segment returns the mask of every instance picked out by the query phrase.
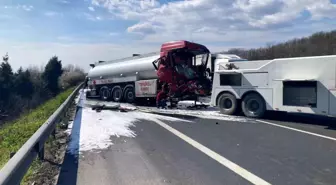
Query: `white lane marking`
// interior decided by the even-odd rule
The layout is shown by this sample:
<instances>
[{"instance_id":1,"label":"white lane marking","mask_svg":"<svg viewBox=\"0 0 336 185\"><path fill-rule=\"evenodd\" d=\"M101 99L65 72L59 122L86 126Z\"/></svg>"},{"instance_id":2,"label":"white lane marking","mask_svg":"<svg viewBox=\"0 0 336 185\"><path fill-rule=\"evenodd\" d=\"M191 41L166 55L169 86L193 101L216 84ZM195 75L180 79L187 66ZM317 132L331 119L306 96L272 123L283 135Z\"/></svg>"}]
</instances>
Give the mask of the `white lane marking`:
<instances>
[{"instance_id":1,"label":"white lane marking","mask_svg":"<svg viewBox=\"0 0 336 185\"><path fill-rule=\"evenodd\" d=\"M227 159L217 153L213 151L189 137L184 134L173 128L161 121L153 118L154 119L150 119L153 121L164 128L180 138L194 147L210 157L218 162L231 170L245 179L254 184L263 185L269 185L271 184L241 167Z\"/></svg>"},{"instance_id":2,"label":"white lane marking","mask_svg":"<svg viewBox=\"0 0 336 185\"><path fill-rule=\"evenodd\" d=\"M331 141L336 141L336 138L331 137L323 135L318 134L311 132L298 129L290 127L277 124L261 120L255 120L258 122L274 126L283 128L299 132L315 136L320 137L326 139L333 140Z\"/></svg>"}]
</instances>

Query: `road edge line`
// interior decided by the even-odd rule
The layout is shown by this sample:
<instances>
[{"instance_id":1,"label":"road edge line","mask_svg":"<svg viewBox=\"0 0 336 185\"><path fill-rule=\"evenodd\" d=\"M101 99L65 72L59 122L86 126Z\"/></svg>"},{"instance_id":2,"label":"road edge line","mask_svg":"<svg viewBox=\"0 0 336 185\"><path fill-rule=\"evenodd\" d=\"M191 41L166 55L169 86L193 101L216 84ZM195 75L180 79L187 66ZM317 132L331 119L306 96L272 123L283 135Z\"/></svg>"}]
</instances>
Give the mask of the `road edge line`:
<instances>
[{"instance_id":1,"label":"road edge line","mask_svg":"<svg viewBox=\"0 0 336 185\"><path fill-rule=\"evenodd\" d=\"M260 120L255 120L258 122L274 126L287 129L303 133L310 135L316 136L322 138L332 140L332 141L336 141L336 138L331 137L315 133L303 130L290 127L274 123L266 121Z\"/></svg>"},{"instance_id":2,"label":"road edge line","mask_svg":"<svg viewBox=\"0 0 336 185\"><path fill-rule=\"evenodd\" d=\"M159 125L169 131L183 140L208 156L221 164L232 171L245 179L253 184L262 185L271 185L271 184L257 176L243 168L229 160L215 152L191 138L161 121L157 119L153 118L151 118L151 120Z\"/></svg>"}]
</instances>

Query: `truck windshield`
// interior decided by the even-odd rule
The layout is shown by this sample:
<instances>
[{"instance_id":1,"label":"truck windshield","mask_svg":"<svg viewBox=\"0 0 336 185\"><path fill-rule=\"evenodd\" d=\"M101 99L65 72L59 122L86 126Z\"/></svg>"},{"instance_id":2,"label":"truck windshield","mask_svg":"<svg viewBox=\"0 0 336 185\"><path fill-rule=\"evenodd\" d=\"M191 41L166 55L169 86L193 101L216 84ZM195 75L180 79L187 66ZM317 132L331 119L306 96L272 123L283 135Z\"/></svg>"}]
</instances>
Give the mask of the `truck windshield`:
<instances>
[{"instance_id":1,"label":"truck windshield","mask_svg":"<svg viewBox=\"0 0 336 185\"><path fill-rule=\"evenodd\" d=\"M196 55L196 65L198 66L202 65L203 66L207 65L207 62L209 58L209 53L204 53L206 54L202 54Z\"/></svg>"},{"instance_id":2,"label":"truck windshield","mask_svg":"<svg viewBox=\"0 0 336 185\"><path fill-rule=\"evenodd\" d=\"M205 53L207 54L202 54L202 60L201 58L202 65L206 65L209 57L209 53Z\"/></svg>"}]
</instances>

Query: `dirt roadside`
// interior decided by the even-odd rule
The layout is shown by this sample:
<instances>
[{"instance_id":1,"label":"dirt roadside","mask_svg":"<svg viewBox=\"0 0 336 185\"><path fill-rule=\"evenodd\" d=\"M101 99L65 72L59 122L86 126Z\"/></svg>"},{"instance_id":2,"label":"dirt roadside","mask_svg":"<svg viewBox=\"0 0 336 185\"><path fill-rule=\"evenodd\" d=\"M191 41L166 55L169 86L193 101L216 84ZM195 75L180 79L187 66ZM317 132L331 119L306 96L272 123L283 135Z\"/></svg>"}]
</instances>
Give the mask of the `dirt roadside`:
<instances>
[{"instance_id":1,"label":"dirt roadside","mask_svg":"<svg viewBox=\"0 0 336 185\"><path fill-rule=\"evenodd\" d=\"M27 185L55 185L57 182L65 154L68 142L70 141L70 135L66 132L69 123L73 121L76 113L76 108L77 106L74 100L69 108L66 115L60 122L57 126L55 136L56 137L50 136L45 145L45 159L42 161L37 161L38 159L34 162L37 166L30 176L29 176L25 182L20 184Z\"/></svg>"}]
</instances>

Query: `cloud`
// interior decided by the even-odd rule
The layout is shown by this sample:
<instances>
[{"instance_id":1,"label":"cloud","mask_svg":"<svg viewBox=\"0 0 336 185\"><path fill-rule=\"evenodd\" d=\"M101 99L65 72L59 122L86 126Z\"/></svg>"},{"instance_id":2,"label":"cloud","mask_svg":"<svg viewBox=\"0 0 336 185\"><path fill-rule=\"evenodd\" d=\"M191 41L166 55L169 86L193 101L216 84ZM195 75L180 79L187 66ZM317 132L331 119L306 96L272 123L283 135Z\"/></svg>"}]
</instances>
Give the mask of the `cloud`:
<instances>
[{"instance_id":1,"label":"cloud","mask_svg":"<svg viewBox=\"0 0 336 185\"><path fill-rule=\"evenodd\" d=\"M336 4L332 4L328 1L326 0L322 0L320 1L322 2L316 1L307 6L307 10L312 14L313 19L319 19L325 17L332 18L336 18Z\"/></svg>"},{"instance_id":2,"label":"cloud","mask_svg":"<svg viewBox=\"0 0 336 185\"><path fill-rule=\"evenodd\" d=\"M93 21L99 21L103 20L103 17L99 16L96 16L90 13L88 13L84 12L84 13L79 14L79 17L84 17L88 20Z\"/></svg>"},{"instance_id":3,"label":"cloud","mask_svg":"<svg viewBox=\"0 0 336 185\"><path fill-rule=\"evenodd\" d=\"M10 19L13 17L11 15L5 14L0 14L0 20L5 19Z\"/></svg>"},{"instance_id":4,"label":"cloud","mask_svg":"<svg viewBox=\"0 0 336 185\"><path fill-rule=\"evenodd\" d=\"M117 32L111 32L110 31L109 36L116 36L120 34Z\"/></svg>"},{"instance_id":5,"label":"cloud","mask_svg":"<svg viewBox=\"0 0 336 185\"><path fill-rule=\"evenodd\" d=\"M154 23L149 22L146 22L142 23L136 24L132 26L127 28L127 31L131 33L135 33L146 34L155 33L155 30L160 28L158 27L160 26L155 26Z\"/></svg>"},{"instance_id":6,"label":"cloud","mask_svg":"<svg viewBox=\"0 0 336 185\"><path fill-rule=\"evenodd\" d=\"M88 8L87 4L79 11L64 12L64 17L69 15L67 23L72 24L73 16L90 20L85 23L85 29L83 33L83 20L74 25L78 30L58 32L65 35L47 37L54 42L33 43L25 42L21 39L19 43L5 39L0 40L0 55L8 51L14 68L17 69L20 65L37 64L35 65L45 64L52 55L57 55L67 64L73 63L89 69L89 64L98 60L109 60L132 55L134 53L143 53L155 51L159 51L160 47L163 42L174 40L190 40L204 44L213 52L220 51L236 47L250 48L263 46L267 43L276 43L297 37L307 36L321 30L328 31L336 28L335 20L336 16L336 6L328 0L219 0L182 0L168 1L146 0L86 0L91 2ZM25 35L20 31L24 30L27 35L26 29L20 29L23 22L15 22L15 27L9 27L5 33L10 29L19 36ZM12 9L17 8L23 11L33 11L34 7L30 5L13 5ZM57 12L48 12L44 9L45 16L55 16ZM0 19L5 19L8 10L2 9L4 12ZM60 3L74 3L68 0L56 0ZM124 34L122 39L115 39L119 34ZM7 14L13 17L20 14ZM104 43L112 40L114 44ZM120 28L124 29L125 33L121 33ZM100 21L99 24L90 21ZM121 24L115 27L111 24ZM91 6L95 11L90 12ZM34 22L30 22L34 29ZM137 40L130 41L136 37ZM111 18L114 21L108 22Z\"/></svg>"},{"instance_id":7,"label":"cloud","mask_svg":"<svg viewBox=\"0 0 336 185\"><path fill-rule=\"evenodd\" d=\"M46 16L51 17L59 15L63 15L62 14L57 12L52 11L48 11L44 13Z\"/></svg>"},{"instance_id":8,"label":"cloud","mask_svg":"<svg viewBox=\"0 0 336 185\"><path fill-rule=\"evenodd\" d=\"M66 0L61 0L58 2L65 4L69 4L70 2Z\"/></svg>"},{"instance_id":9,"label":"cloud","mask_svg":"<svg viewBox=\"0 0 336 185\"><path fill-rule=\"evenodd\" d=\"M26 11L30 11L34 9L35 8L31 5L17 5L16 8L18 9L22 9Z\"/></svg>"},{"instance_id":10,"label":"cloud","mask_svg":"<svg viewBox=\"0 0 336 185\"><path fill-rule=\"evenodd\" d=\"M93 12L95 11L94 7L88 7L89 10Z\"/></svg>"},{"instance_id":11,"label":"cloud","mask_svg":"<svg viewBox=\"0 0 336 185\"><path fill-rule=\"evenodd\" d=\"M74 41L77 39L67 36L59 36L58 35L57 40L62 41L66 41L64 42L70 41Z\"/></svg>"},{"instance_id":12,"label":"cloud","mask_svg":"<svg viewBox=\"0 0 336 185\"><path fill-rule=\"evenodd\" d=\"M136 20L144 14L146 17L146 11L155 8L159 7L160 4L155 0L92 0L92 4L96 6L100 6L105 8L109 10L109 11L117 16L117 17L128 20Z\"/></svg>"},{"instance_id":13,"label":"cloud","mask_svg":"<svg viewBox=\"0 0 336 185\"><path fill-rule=\"evenodd\" d=\"M315 20L321 20L325 18L336 18L336 5L327 0L265 0L261 1L257 0L186 0L174 1L160 4L157 0L145 0L141 1L137 0L92 0L92 4L105 8L112 14L120 19L136 21L138 22L126 28L128 33L135 33L144 35L143 41L148 43L152 39L153 42L160 42L176 38L191 38L199 40L211 41L203 37L221 38L230 35L237 35L236 33L253 36L258 32L261 36L266 33L277 35L277 31L288 28L294 29L304 21L315 25ZM302 13L309 12L308 16ZM249 38L253 40L258 38Z\"/></svg>"}]
</instances>

